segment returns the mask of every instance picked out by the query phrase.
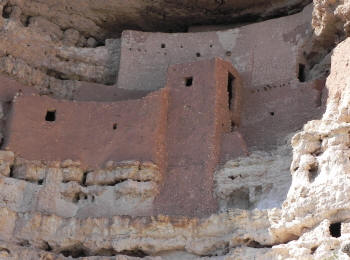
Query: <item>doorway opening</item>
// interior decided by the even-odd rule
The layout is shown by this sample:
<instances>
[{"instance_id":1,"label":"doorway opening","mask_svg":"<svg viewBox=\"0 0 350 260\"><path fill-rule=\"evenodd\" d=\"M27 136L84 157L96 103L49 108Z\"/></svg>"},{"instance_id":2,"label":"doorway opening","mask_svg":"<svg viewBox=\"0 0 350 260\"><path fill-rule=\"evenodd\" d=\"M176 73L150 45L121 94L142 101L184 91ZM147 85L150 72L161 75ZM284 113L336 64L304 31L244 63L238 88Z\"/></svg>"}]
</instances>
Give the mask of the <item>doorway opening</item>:
<instances>
[{"instance_id":1,"label":"doorway opening","mask_svg":"<svg viewBox=\"0 0 350 260\"><path fill-rule=\"evenodd\" d=\"M230 111L234 105L235 94L234 83L235 77L230 73L228 73L227 89L228 95L228 105Z\"/></svg>"}]
</instances>

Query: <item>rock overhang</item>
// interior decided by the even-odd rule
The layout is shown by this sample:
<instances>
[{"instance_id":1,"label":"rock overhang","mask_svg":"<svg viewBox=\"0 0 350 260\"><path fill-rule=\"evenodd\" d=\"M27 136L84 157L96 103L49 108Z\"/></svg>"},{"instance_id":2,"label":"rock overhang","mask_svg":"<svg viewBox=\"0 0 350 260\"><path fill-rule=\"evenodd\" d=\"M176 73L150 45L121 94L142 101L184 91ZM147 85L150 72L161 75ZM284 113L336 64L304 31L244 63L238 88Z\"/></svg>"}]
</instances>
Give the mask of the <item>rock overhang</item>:
<instances>
[{"instance_id":1,"label":"rock overhang","mask_svg":"<svg viewBox=\"0 0 350 260\"><path fill-rule=\"evenodd\" d=\"M304 7L312 1L310 0L306 1L298 0L289 1L287 5L283 0L215 1L206 0L196 1L189 0L180 2L175 0L169 1L160 0L152 1L132 0L127 2L120 0L114 1L110 0L101 2L97 2L92 0L86 1L81 0L63 3L56 0L25 2L18 0L4 1L2 6L7 14L6 8L11 7L15 7L19 8L16 13L20 10L22 15L26 15L32 17L42 17L54 23L63 29L73 28L87 36L93 36L100 40L110 37L114 37L126 29L134 29L146 31L186 31L188 27L194 25L242 23L242 21L249 22L286 15L300 11Z\"/></svg>"}]
</instances>

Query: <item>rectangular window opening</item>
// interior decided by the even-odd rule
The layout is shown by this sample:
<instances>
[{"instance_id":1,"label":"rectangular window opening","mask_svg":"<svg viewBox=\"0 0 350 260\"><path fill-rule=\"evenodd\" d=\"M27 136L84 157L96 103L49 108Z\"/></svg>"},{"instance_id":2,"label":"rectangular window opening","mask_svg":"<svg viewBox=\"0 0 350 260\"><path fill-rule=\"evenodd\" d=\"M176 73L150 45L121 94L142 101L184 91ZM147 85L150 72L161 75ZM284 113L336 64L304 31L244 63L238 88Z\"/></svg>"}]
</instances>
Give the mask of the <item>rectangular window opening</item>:
<instances>
[{"instance_id":1,"label":"rectangular window opening","mask_svg":"<svg viewBox=\"0 0 350 260\"><path fill-rule=\"evenodd\" d=\"M305 82L306 80L305 69L305 65L303 64L299 64L298 69L298 78L300 82Z\"/></svg>"},{"instance_id":2,"label":"rectangular window opening","mask_svg":"<svg viewBox=\"0 0 350 260\"><path fill-rule=\"evenodd\" d=\"M48 110L45 117L45 120L49 122L54 122L56 119L56 110Z\"/></svg>"},{"instance_id":3,"label":"rectangular window opening","mask_svg":"<svg viewBox=\"0 0 350 260\"><path fill-rule=\"evenodd\" d=\"M186 87L189 87L193 85L193 77L188 77L186 78L185 79L185 83Z\"/></svg>"}]
</instances>

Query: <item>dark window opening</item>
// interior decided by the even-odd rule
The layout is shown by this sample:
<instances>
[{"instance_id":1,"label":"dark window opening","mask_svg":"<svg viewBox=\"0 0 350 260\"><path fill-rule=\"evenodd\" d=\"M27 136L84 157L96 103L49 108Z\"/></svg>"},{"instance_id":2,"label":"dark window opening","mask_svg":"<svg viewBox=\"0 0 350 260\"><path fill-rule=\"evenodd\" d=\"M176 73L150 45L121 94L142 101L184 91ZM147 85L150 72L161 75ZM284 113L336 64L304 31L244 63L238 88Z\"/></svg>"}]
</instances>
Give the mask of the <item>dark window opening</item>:
<instances>
[{"instance_id":1,"label":"dark window opening","mask_svg":"<svg viewBox=\"0 0 350 260\"><path fill-rule=\"evenodd\" d=\"M161 48L165 48L166 46L166 44L162 43L161 46Z\"/></svg>"},{"instance_id":2,"label":"dark window opening","mask_svg":"<svg viewBox=\"0 0 350 260\"><path fill-rule=\"evenodd\" d=\"M6 4L3 8L2 15L2 17L6 19L10 18L10 17L12 10L12 6L11 6L7 4L7 6Z\"/></svg>"},{"instance_id":3,"label":"dark window opening","mask_svg":"<svg viewBox=\"0 0 350 260\"><path fill-rule=\"evenodd\" d=\"M234 121L231 121L231 132L234 132L237 127Z\"/></svg>"},{"instance_id":4,"label":"dark window opening","mask_svg":"<svg viewBox=\"0 0 350 260\"><path fill-rule=\"evenodd\" d=\"M42 185L44 180L43 179L39 179L38 181L38 185Z\"/></svg>"},{"instance_id":5,"label":"dark window opening","mask_svg":"<svg viewBox=\"0 0 350 260\"><path fill-rule=\"evenodd\" d=\"M201 57L201 55L198 51L196 54L196 57Z\"/></svg>"},{"instance_id":6,"label":"dark window opening","mask_svg":"<svg viewBox=\"0 0 350 260\"><path fill-rule=\"evenodd\" d=\"M185 79L185 83L186 87L189 87L193 85L193 77L189 77Z\"/></svg>"},{"instance_id":7,"label":"dark window opening","mask_svg":"<svg viewBox=\"0 0 350 260\"><path fill-rule=\"evenodd\" d=\"M341 236L341 223L339 222L335 223L334 223L329 226L329 230L332 237L336 237L336 238Z\"/></svg>"},{"instance_id":8,"label":"dark window opening","mask_svg":"<svg viewBox=\"0 0 350 260\"><path fill-rule=\"evenodd\" d=\"M116 130L118 128L118 124L116 123L114 123L113 126L113 130Z\"/></svg>"},{"instance_id":9,"label":"dark window opening","mask_svg":"<svg viewBox=\"0 0 350 260\"><path fill-rule=\"evenodd\" d=\"M27 27L28 27L30 23L31 16L29 16L25 19L24 26Z\"/></svg>"},{"instance_id":10,"label":"dark window opening","mask_svg":"<svg viewBox=\"0 0 350 260\"><path fill-rule=\"evenodd\" d=\"M298 78L300 82L305 82L306 78L305 71L305 65L303 64L299 64L298 73Z\"/></svg>"},{"instance_id":11,"label":"dark window opening","mask_svg":"<svg viewBox=\"0 0 350 260\"><path fill-rule=\"evenodd\" d=\"M87 176L89 172L85 172L84 171L82 180L81 185L85 187L88 186L86 184Z\"/></svg>"},{"instance_id":12,"label":"dark window opening","mask_svg":"<svg viewBox=\"0 0 350 260\"><path fill-rule=\"evenodd\" d=\"M232 104L232 103L234 100L235 95L234 90L234 79L235 79L233 75L230 73L228 73L228 82L227 86L228 98L228 104L229 110L231 110Z\"/></svg>"},{"instance_id":13,"label":"dark window opening","mask_svg":"<svg viewBox=\"0 0 350 260\"><path fill-rule=\"evenodd\" d=\"M50 122L54 122L56 119L56 110L48 110L46 114L45 120Z\"/></svg>"},{"instance_id":14,"label":"dark window opening","mask_svg":"<svg viewBox=\"0 0 350 260\"><path fill-rule=\"evenodd\" d=\"M231 56L232 54L232 52L231 51L227 51L226 54L226 56Z\"/></svg>"},{"instance_id":15,"label":"dark window opening","mask_svg":"<svg viewBox=\"0 0 350 260\"><path fill-rule=\"evenodd\" d=\"M14 177L14 166L12 166L14 165L10 166L10 170L9 177L12 178Z\"/></svg>"},{"instance_id":16,"label":"dark window opening","mask_svg":"<svg viewBox=\"0 0 350 260\"><path fill-rule=\"evenodd\" d=\"M276 114L274 112L270 112L270 115L273 116Z\"/></svg>"}]
</instances>

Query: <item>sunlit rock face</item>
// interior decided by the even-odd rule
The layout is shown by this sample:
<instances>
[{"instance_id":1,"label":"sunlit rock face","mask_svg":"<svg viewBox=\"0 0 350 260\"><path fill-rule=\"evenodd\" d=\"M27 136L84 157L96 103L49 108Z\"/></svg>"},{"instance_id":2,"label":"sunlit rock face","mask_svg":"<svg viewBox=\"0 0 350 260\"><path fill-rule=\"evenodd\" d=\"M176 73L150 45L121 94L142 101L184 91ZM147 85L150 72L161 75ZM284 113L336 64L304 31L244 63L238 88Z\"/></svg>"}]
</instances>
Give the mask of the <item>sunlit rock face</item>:
<instances>
[{"instance_id":1,"label":"sunlit rock face","mask_svg":"<svg viewBox=\"0 0 350 260\"><path fill-rule=\"evenodd\" d=\"M349 253L346 244L348 237L349 202L346 198L350 188L348 175L350 163L349 158L350 153L349 146L349 91L349 75L347 71L349 60L348 56L350 41L346 40L336 47L332 56L331 72L326 84L329 94L327 105L327 110L321 120L311 121L306 124L303 130L295 135L292 140L293 154L293 161L291 165L292 183L287 198L282 206L282 216L278 223L272 226L272 231L282 239L290 239L294 236L302 236L297 240L282 246L278 246L279 250L284 250L288 247L298 247L298 255L317 258L330 257L333 253L328 250L335 250L335 255L342 257ZM283 232L275 232L275 228L279 229L283 227ZM305 247L309 249L309 253L305 252ZM311 240L316 241L310 244Z\"/></svg>"},{"instance_id":2,"label":"sunlit rock face","mask_svg":"<svg viewBox=\"0 0 350 260\"><path fill-rule=\"evenodd\" d=\"M279 147L275 150L268 152L260 151L256 151L247 157L241 157L237 159L229 161L219 170L215 174L215 193L220 202L220 210L225 210L234 208L247 209L263 209L280 208L283 202L286 198L287 193L291 184L292 178L290 174L290 166L292 158L292 150L288 139L287 144Z\"/></svg>"}]
</instances>

